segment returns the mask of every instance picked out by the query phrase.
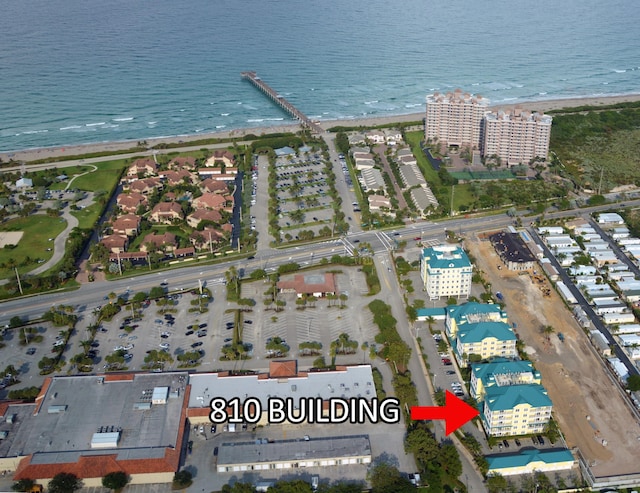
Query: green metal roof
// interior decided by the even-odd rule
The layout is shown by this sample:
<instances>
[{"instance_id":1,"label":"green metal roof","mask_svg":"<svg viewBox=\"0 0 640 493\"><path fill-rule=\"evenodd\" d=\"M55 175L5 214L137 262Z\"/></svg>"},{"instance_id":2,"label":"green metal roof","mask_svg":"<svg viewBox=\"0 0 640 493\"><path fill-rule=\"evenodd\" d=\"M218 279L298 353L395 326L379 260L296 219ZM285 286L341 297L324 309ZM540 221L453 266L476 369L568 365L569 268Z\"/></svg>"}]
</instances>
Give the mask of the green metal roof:
<instances>
[{"instance_id":1,"label":"green metal roof","mask_svg":"<svg viewBox=\"0 0 640 493\"><path fill-rule=\"evenodd\" d=\"M562 450L549 450L528 449L521 450L519 454L509 455L505 455L487 456L486 458L489 465L489 472L499 469L523 467L533 462L542 462L546 464L562 463L574 460L573 456L570 451L566 449Z\"/></svg>"},{"instance_id":2,"label":"green metal roof","mask_svg":"<svg viewBox=\"0 0 640 493\"><path fill-rule=\"evenodd\" d=\"M457 336L463 344L468 344L480 342L488 338L494 338L500 341L511 341L516 340L515 334L509 325L504 322L480 322L476 323L470 323L462 325L459 329Z\"/></svg>"},{"instance_id":3,"label":"green metal roof","mask_svg":"<svg viewBox=\"0 0 640 493\"><path fill-rule=\"evenodd\" d=\"M506 314L502 311L498 305L474 302L469 302L461 305L454 305L446 307L447 313L449 317L455 320L457 324L466 323L467 319L470 315L497 314L502 318L506 318Z\"/></svg>"},{"instance_id":4,"label":"green metal roof","mask_svg":"<svg viewBox=\"0 0 640 493\"><path fill-rule=\"evenodd\" d=\"M422 252L422 260L427 263L429 269L463 268L468 267L471 271L471 263L465 251L460 247L434 247L424 248Z\"/></svg>"},{"instance_id":5,"label":"green metal roof","mask_svg":"<svg viewBox=\"0 0 640 493\"><path fill-rule=\"evenodd\" d=\"M535 408L552 406L552 402L543 386L538 384L523 384L525 385L499 386L493 386L486 389L485 403L492 412L496 411L513 409L517 406L523 404L528 404Z\"/></svg>"},{"instance_id":6,"label":"green metal roof","mask_svg":"<svg viewBox=\"0 0 640 493\"><path fill-rule=\"evenodd\" d=\"M532 372L538 379L540 375L538 371L534 369L532 363L526 360L512 360L504 358L497 358L488 363L479 363L471 365L472 372L478 380L485 382L494 375L503 374L516 374L530 372Z\"/></svg>"}]
</instances>

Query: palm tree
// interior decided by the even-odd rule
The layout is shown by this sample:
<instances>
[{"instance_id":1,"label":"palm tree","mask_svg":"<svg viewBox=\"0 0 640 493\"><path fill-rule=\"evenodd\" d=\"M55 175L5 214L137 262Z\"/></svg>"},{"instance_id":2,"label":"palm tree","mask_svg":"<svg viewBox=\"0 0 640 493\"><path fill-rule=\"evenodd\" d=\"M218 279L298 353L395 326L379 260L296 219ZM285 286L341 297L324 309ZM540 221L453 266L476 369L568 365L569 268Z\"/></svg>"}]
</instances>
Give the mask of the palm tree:
<instances>
[{"instance_id":1,"label":"palm tree","mask_svg":"<svg viewBox=\"0 0 640 493\"><path fill-rule=\"evenodd\" d=\"M543 334L545 334L547 341L551 342L550 341L550 335L555 332L554 328L552 326L548 325L545 325L542 330Z\"/></svg>"},{"instance_id":2,"label":"palm tree","mask_svg":"<svg viewBox=\"0 0 640 493\"><path fill-rule=\"evenodd\" d=\"M90 340L84 340L80 342L80 346L81 345L83 349L85 354L88 352L91 347L92 341Z\"/></svg>"},{"instance_id":3,"label":"palm tree","mask_svg":"<svg viewBox=\"0 0 640 493\"><path fill-rule=\"evenodd\" d=\"M348 298L349 297L345 294L340 294L339 297L340 302L340 306L342 309L345 305L345 303Z\"/></svg>"},{"instance_id":4,"label":"palm tree","mask_svg":"<svg viewBox=\"0 0 640 493\"><path fill-rule=\"evenodd\" d=\"M431 331L432 333L433 325L435 322L435 320L433 316L429 316L426 321L427 321L430 333Z\"/></svg>"}]
</instances>

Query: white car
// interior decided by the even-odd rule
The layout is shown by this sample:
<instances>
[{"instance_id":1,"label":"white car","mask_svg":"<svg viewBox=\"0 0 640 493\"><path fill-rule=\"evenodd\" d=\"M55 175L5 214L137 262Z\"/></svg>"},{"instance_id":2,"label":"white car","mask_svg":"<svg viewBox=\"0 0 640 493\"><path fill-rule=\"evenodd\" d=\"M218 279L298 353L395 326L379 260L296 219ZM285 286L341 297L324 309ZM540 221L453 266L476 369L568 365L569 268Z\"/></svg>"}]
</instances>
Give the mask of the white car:
<instances>
[{"instance_id":1,"label":"white car","mask_svg":"<svg viewBox=\"0 0 640 493\"><path fill-rule=\"evenodd\" d=\"M127 350L130 350L134 348L134 344L131 343L129 344L122 349L129 351Z\"/></svg>"},{"instance_id":2,"label":"white car","mask_svg":"<svg viewBox=\"0 0 640 493\"><path fill-rule=\"evenodd\" d=\"M163 349L169 349L170 345L167 343L162 343L158 345L160 346L159 347Z\"/></svg>"},{"instance_id":3,"label":"white car","mask_svg":"<svg viewBox=\"0 0 640 493\"><path fill-rule=\"evenodd\" d=\"M115 346L113 349L114 352L122 350L125 350L125 347L120 345L119 346Z\"/></svg>"}]
</instances>

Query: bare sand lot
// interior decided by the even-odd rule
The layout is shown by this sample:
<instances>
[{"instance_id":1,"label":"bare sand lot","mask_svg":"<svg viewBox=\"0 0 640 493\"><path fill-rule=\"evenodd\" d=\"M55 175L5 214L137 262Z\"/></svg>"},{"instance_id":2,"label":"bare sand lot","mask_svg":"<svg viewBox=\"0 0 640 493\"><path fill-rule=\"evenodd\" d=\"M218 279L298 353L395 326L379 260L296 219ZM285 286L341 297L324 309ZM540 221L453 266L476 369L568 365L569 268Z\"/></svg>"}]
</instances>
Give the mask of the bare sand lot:
<instances>
[{"instance_id":1,"label":"bare sand lot","mask_svg":"<svg viewBox=\"0 0 640 493\"><path fill-rule=\"evenodd\" d=\"M92 144L61 146L35 149L15 150L11 152L0 153L1 160L31 161L68 155L77 155L95 152L116 151L129 149L136 145L136 141L125 141L123 142L106 142ZM492 110L507 110L515 107L519 107L531 111L548 111L557 109L577 107L585 105L598 106L627 102L640 101L640 94L549 100L523 102L513 105L501 105L491 106ZM194 141L213 138L227 139L232 138L241 138L249 134L260 135L269 133L296 132L301 128L299 124L292 122L290 124L270 127L241 128L220 132L145 139L149 147L162 143L171 143L180 142L187 146ZM356 127L361 126L373 126L401 122L422 121L424 113L412 113L403 115L394 115L353 119L319 121L320 126L325 129L340 125Z\"/></svg>"},{"instance_id":2,"label":"bare sand lot","mask_svg":"<svg viewBox=\"0 0 640 493\"><path fill-rule=\"evenodd\" d=\"M497 268L502 263L489 242L471 238L466 241L466 246L475 258L477 267L483 271L485 279L491 283L493 292L501 291L504 295L509 320L516 323L518 336L525 342L527 352L542 376L542 382L553 402L554 414L570 448L577 446L591 466L592 473L597 477L628 474L640 471L637 455L640 444L640 427L607 373L599 356L591 349L589 340L553 288L547 297L542 291L550 282L534 283L528 274L523 275ZM550 324L556 332L546 336L540 329ZM560 342L557 332L562 332L566 342Z\"/></svg>"},{"instance_id":3,"label":"bare sand lot","mask_svg":"<svg viewBox=\"0 0 640 493\"><path fill-rule=\"evenodd\" d=\"M24 232L18 232L14 231L10 232L0 231L0 248L4 248L7 245L17 245L23 236Z\"/></svg>"}]
</instances>

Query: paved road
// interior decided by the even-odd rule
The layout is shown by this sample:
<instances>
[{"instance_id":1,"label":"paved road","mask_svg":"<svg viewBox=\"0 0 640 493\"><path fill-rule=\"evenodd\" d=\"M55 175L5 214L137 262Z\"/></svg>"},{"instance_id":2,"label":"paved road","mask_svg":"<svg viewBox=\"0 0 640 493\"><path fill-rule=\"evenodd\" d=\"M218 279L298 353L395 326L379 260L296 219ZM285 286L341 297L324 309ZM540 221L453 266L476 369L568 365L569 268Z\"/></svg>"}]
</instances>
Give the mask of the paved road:
<instances>
[{"instance_id":1,"label":"paved road","mask_svg":"<svg viewBox=\"0 0 640 493\"><path fill-rule=\"evenodd\" d=\"M329 133L325 133L321 135L327 145L329 153L329 157L336 179L335 184L335 188L338 194L342 199L341 209L350 228L350 232L356 232L360 230L360 227L356 220L357 215L352 204L356 201L355 193L351 191L346 182L345 177L339 158L339 154L335 146L335 134ZM351 216L351 220L347 219Z\"/></svg>"},{"instance_id":2,"label":"paved road","mask_svg":"<svg viewBox=\"0 0 640 493\"><path fill-rule=\"evenodd\" d=\"M59 168L70 167L95 163L118 159L127 159L135 157L153 156L155 154L180 153L194 151L198 151L203 148L210 149L215 149L226 148L235 144L231 142L225 142L225 143L191 146L158 150L149 150L131 153L113 155L88 158L82 158L71 160L66 160L54 161L43 164L27 164L27 171L35 171L53 168ZM17 166L3 167L1 171L20 171L23 165L15 165ZM253 141L241 141L236 143L238 146L251 145Z\"/></svg>"},{"instance_id":3,"label":"paved road","mask_svg":"<svg viewBox=\"0 0 640 493\"><path fill-rule=\"evenodd\" d=\"M405 305L402 296L402 289L398 283L392 258L387 252L375 254L374 260L380 281L381 291L376 297L383 300L391 306L392 312L397 321L397 330L404 341L413 350L408 366L411 376L416 388L419 404L423 406L433 406L432 392L427 381L428 375L426 375L420 362L420 353L415 343L405 312ZM466 479L467 487L469 492L485 492L486 488L484 485L482 476L478 473L466 455L460 454L463 470L463 474ZM445 439L444 421L435 421L434 426L436 438L441 441Z\"/></svg>"},{"instance_id":4,"label":"paved road","mask_svg":"<svg viewBox=\"0 0 640 493\"><path fill-rule=\"evenodd\" d=\"M316 262L323 258L338 254L346 254L347 250L340 239L335 239L306 245L258 252L252 260L241 260L235 259L215 265L199 265L192 262L184 262L185 267L177 270L142 274L132 278L118 279L108 282L97 282L85 284L72 293L63 293L57 292L30 297L13 299L0 303L0 325L7 324L10 318L17 315L27 319L38 318L53 305L64 303L76 304L90 309L102 303L102 298L111 291L120 293L128 289L135 290L146 290L158 285L164 279L171 278L171 288L188 288L198 286L198 280L205 281L223 277L226 270L232 265L245 268L245 275L250 274L254 269L261 268L272 272L281 264L291 262ZM439 238L446 229L464 234L505 227L513 223L513 219L502 214L497 216L456 218L448 221L436 223L427 221L420 221L398 229L388 235L391 239L402 240L410 240L419 235L424 240L431 238ZM353 245L362 242L370 243L375 253L387 251L387 246L377 231L360 231L347 234L344 238ZM563 217L577 215L575 210L547 213L547 217ZM580 210L581 215L610 208L610 205ZM636 200L632 204L640 206L640 200Z\"/></svg>"}]
</instances>

